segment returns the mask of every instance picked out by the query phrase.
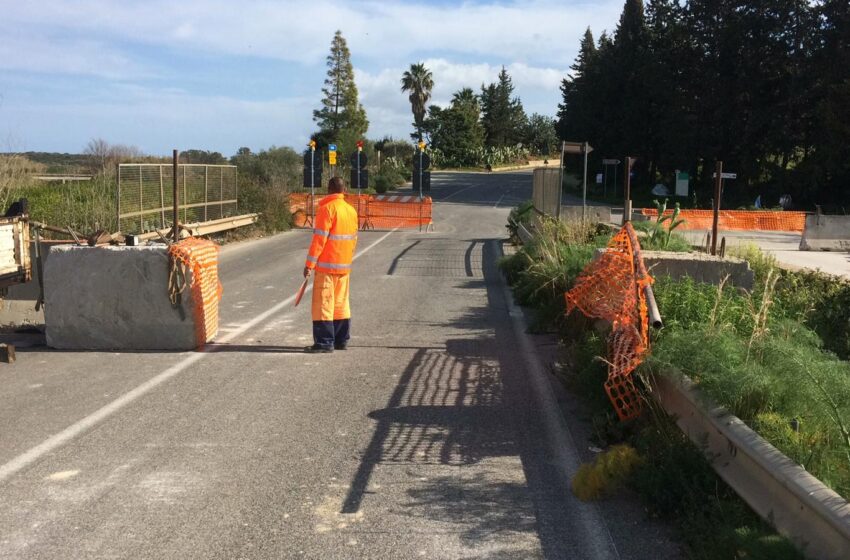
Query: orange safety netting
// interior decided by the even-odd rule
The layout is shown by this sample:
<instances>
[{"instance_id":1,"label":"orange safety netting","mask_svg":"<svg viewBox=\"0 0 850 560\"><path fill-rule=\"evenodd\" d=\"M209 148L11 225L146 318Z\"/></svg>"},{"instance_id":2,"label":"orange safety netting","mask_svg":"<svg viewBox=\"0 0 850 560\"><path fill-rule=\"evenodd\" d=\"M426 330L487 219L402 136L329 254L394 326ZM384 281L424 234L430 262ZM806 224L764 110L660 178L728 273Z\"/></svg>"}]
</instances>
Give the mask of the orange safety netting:
<instances>
[{"instance_id":1,"label":"orange safety netting","mask_svg":"<svg viewBox=\"0 0 850 560\"><path fill-rule=\"evenodd\" d=\"M414 196L388 195L368 195L346 194L344 199L358 211L360 229L379 229L410 228L425 226L432 224L432 201L431 197L425 197L421 200ZM298 227L312 227L311 217L317 212L322 195L312 196L306 193L292 193L290 197L290 210L294 216L294 224ZM312 211L309 203L312 197Z\"/></svg>"},{"instance_id":2,"label":"orange safety netting","mask_svg":"<svg viewBox=\"0 0 850 560\"><path fill-rule=\"evenodd\" d=\"M642 405L631 375L634 370L641 362L649 347L648 332L648 315L645 288L653 282L643 264L638 240L629 221L609 243L606 251L583 270L572 289L565 294L568 314L576 307L587 316L612 322L612 331L608 340L609 351L608 378L605 383L605 389L621 421L637 417L640 413Z\"/></svg>"},{"instance_id":3,"label":"orange safety netting","mask_svg":"<svg viewBox=\"0 0 850 560\"><path fill-rule=\"evenodd\" d=\"M218 308L222 293L222 287L219 281L217 269L219 246L212 241L194 238L187 238L169 247L169 256L176 260L192 272L190 288L194 312L193 317L195 324L196 342L199 349L217 334L218 326Z\"/></svg>"},{"instance_id":4,"label":"orange safety netting","mask_svg":"<svg viewBox=\"0 0 850 560\"><path fill-rule=\"evenodd\" d=\"M805 225L806 212L792 211L773 211L767 210L755 211L733 210L720 210L718 224L719 229L728 230L757 230L802 232ZM686 221L679 227L686 230L695 229L711 229L713 225L713 210L681 210L678 218ZM657 217L657 210L645 208L641 210L643 216ZM663 215L671 215L673 211L668 209Z\"/></svg>"}]
</instances>

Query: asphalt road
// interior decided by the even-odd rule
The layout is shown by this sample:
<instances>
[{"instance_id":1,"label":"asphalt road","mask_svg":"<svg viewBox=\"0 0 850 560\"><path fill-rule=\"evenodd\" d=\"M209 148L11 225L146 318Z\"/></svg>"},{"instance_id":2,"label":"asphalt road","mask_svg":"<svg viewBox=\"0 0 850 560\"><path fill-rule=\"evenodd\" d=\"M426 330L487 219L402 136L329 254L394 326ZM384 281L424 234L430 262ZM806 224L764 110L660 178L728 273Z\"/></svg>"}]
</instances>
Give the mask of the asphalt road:
<instances>
[{"instance_id":1,"label":"asphalt road","mask_svg":"<svg viewBox=\"0 0 850 560\"><path fill-rule=\"evenodd\" d=\"M552 462L538 404L527 385L525 357L520 353L497 263L508 208L530 197L531 173L443 174L434 175L435 231L362 232L352 278L353 337L348 351L325 355L305 355L301 349L311 342L309 304L294 309L289 302L298 285L310 233L301 231L223 248L220 274L224 289L219 340L202 353L124 353L60 352L42 348L20 349L17 364L0 370L0 558L465 558L672 558L675 550L662 529L649 523L635 504L613 502L593 510L604 520L592 526L576 504Z\"/></svg>"}]
</instances>

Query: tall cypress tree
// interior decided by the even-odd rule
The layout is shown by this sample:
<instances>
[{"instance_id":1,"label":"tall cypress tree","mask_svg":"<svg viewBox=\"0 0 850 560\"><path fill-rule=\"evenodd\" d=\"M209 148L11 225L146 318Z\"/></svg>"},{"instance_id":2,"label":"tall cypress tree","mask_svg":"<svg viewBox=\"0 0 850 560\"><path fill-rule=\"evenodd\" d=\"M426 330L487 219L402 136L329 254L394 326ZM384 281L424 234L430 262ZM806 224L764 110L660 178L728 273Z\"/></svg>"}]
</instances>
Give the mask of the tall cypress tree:
<instances>
[{"instance_id":1,"label":"tall cypress tree","mask_svg":"<svg viewBox=\"0 0 850 560\"><path fill-rule=\"evenodd\" d=\"M585 32L580 44L579 54L570 68L572 72L561 83L562 101L558 106L556 129L560 138L566 140L588 139L595 137L594 120L598 115L594 105L593 84L592 80L597 51L592 32L589 27Z\"/></svg>"},{"instance_id":2,"label":"tall cypress tree","mask_svg":"<svg viewBox=\"0 0 850 560\"><path fill-rule=\"evenodd\" d=\"M516 97L512 97L514 89L511 78L503 66L498 77L498 82L482 87L481 100L482 122L485 132L487 146L500 147L513 145L522 142L526 117L520 99Z\"/></svg>"},{"instance_id":3,"label":"tall cypress tree","mask_svg":"<svg viewBox=\"0 0 850 560\"><path fill-rule=\"evenodd\" d=\"M365 110L360 104L348 47L339 29L335 34L331 44L330 53L327 58L327 74L322 91L324 96L321 109L313 111L314 121L319 125L320 131L316 136L324 143L339 142L348 144L364 136L368 128L368 122Z\"/></svg>"}]
</instances>

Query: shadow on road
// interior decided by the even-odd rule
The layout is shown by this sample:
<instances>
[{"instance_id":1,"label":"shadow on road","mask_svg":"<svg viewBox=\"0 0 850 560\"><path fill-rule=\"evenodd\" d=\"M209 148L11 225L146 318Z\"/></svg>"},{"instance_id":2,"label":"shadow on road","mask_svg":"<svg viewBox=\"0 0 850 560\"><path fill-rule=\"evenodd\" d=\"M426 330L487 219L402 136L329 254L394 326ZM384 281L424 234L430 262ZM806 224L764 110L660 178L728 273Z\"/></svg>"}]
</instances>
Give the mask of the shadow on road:
<instances>
[{"instance_id":1,"label":"shadow on road","mask_svg":"<svg viewBox=\"0 0 850 560\"><path fill-rule=\"evenodd\" d=\"M262 345L248 345L207 343L202 351L213 353L226 352L249 353L305 353L305 346L284 346Z\"/></svg>"},{"instance_id":2,"label":"shadow on road","mask_svg":"<svg viewBox=\"0 0 850 560\"><path fill-rule=\"evenodd\" d=\"M379 465L436 465L458 467L456 476L436 476L407 489L406 515L424 517L459 525L462 540L470 546L494 534L537 533L545 558L563 558L569 548L562 543L564 533L570 530L563 511L562 487L550 465L521 362L514 350L516 343L504 299L497 260L501 253L495 240L440 241L443 261L417 271L425 277L438 266L450 277L478 277L462 285L469 290L487 289L487 305L471 305L456 320L444 326L469 332L469 337L448 339L444 348L419 348L400 377L385 407L368 414L376 423L375 430L352 479L340 513L357 514L368 492L371 477ZM419 251L433 251L425 241L408 247L403 253L409 258ZM416 271L394 264L391 273ZM477 245L481 254L476 258L474 250ZM518 557L516 551L503 557Z\"/></svg>"}]
</instances>

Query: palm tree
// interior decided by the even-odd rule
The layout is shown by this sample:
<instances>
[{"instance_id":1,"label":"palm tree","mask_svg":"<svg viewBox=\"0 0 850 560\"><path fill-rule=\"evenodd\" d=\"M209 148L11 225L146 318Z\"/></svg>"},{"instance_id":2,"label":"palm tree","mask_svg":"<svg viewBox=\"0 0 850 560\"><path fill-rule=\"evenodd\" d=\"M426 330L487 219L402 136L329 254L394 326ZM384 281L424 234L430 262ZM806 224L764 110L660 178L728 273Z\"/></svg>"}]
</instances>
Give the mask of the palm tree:
<instances>
[{"instance_id":1,"label":"palm tree","mask_svg":"<svg viewBox=\"0 0 850 560\"><path fill-rule=\"evenodd\" d=\"M411 64L410 70L404 72L401 82L401 92L409 92L409 98L414 118L414 125L418 139L422 141L422 130L426 109L426 105L431 96L431 92L434 86L433 77L431 71L426 68L423 63Z\"/></svg>"},{"instance_id":2,"label":"palm tree","mask_svg":"<svg viewBox=\"0 0 850 560\"><path fill-rule=\"evenodd\" d=\"M452 105L459 106L473 106L479 104L478 98L471 88L466 87L454 93L451 101Z\"/></svg>"}]
</instances>

